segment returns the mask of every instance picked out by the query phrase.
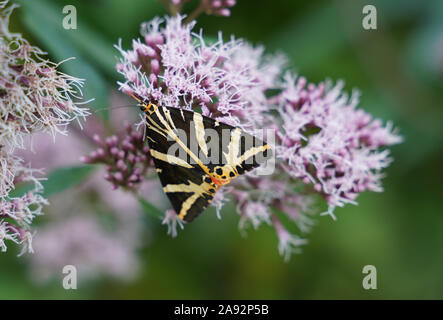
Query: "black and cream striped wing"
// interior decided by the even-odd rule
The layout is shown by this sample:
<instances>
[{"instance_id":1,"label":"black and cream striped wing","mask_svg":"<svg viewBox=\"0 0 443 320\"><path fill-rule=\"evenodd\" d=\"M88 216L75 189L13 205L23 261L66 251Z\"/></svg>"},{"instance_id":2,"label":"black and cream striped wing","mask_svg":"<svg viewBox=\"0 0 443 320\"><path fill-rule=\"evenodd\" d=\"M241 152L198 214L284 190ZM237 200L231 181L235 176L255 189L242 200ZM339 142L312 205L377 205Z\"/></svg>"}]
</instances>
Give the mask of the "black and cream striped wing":
<instances>
[{"instance_id":1,"label":"black and cream striped wing","mask_svg":"<svg viewBox=\"0 0 443 320\"><path fill-rule=\"evenodd\" d=\"M209 176L203 170L198 164L191 164L188 157L184 157L182 150L177 150L178 154L171 154L170 150L177 142L170 137L172 133L171 126L181 124L174 111L170 115L167 108L160 107L153 113L146 117L146 137L148 141L151 155L164 190L176 212L182 220L189 222L196 218L200 213L206 209L213 197L216 187ZM163 120L169 125L164 125Z\"/></svg>"},{"instance_id":2,"label":"black and cream striped wing","mask_svg":"<svg viewBox=\"0 0 443 320\"><path fill-rule=\"evenodd\" d=\"M227 175L225 179L230 180L236 177L252 170L261 165L272 155L272 151L266 143L236 127L231 126L208 117L203 116L199 113L181 109L166 107L159 107L160 114L166 111L170 120L174 122L174 128L183 134L178 136L184 141L189 149L188 156L187 160L192 162L192 158L189 154L195 154L213 177L223 180L223 175Z\"/></svg>"},{"instance_id":3,"label":"black and cream striped wing","mask_svg":"<svg viewBox=\"0 0 443 320\"><path fill-rule=\"evenodd\" d=\"M153 106L153 108L146 112L146 136L155 165L164 190L180 218L188 222L196 218L210 203L218 187L230 182L234 178L260 165L262 162L256 160L256 155L265 155L269 148L266 144L237 128L224 124L195 112L174 108L158 106Z\"/></svg>"}]
</instances>

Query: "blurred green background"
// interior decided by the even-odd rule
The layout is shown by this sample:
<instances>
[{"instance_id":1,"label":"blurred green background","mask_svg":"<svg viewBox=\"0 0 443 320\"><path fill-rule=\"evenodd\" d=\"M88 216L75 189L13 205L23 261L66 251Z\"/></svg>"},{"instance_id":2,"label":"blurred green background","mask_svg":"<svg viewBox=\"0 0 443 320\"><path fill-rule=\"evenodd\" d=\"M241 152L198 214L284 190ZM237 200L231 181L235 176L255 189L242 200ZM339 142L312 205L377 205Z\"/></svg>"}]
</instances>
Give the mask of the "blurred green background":
<instances>
[{"instance_id":1,"label":"blurred green background","mask_svg":"<svg viewBox=\"0 0 443 320\"><path fill-rule=\"evenodd\" d=\"M362 9L367 1L253 1L239 0L228 18L201 15L196 28L203 28L206 35L215 36L220 29L227 39L231 34L265 46L268 53L282 51L288 55L291 67L312 82L319 82L326 78L346 80L346 91L358 87L362 93L360 106L375 116L393 122L405 139L405 143L391 148L395 162L385 172L384 193L365 193L358 198L359 205L336 209L337 222L327 217L319 217L302 254L293 256L286 264L277 252L277 238L273 229L263 224L258 231L250 230L245 238L238 231L238 218L232 206L224 207L221 222L212 214L203 215L197 223L190 224L174 240L166 235L166 229L157 222L151 224L149 245L139 252L144 267L132 282L103 278L79 284L79 290L65 291L58 280L38 285L31 281L26 258L18 258L12 245L7 253L0 255L0 298L7 299L60 299L99 298L122 299L364 299L443 299L443 218L442 209L443 111L443 1L371 1L378 13L378 30L365 31L362 27ZM86 96L97 98L95 104L100 107L109 105L109 89L117 89L116 80L122 80L114 69L118 53L112 46L121 37L125 48L129 48L131 39L138 37L139 24L165 12L161 4L153 0L112 0L64 1L22 0L12 19L11 30L22 32L27 39L50 53L52 60L58 61L75 55L78 59L65 65L65 72L87 79ZM75 4L78 16L78 30L61 29L62 7L67 4ZM376 266L378 273L378 290L362 289L362 268L368 264Z\"/></svg>"}]
</instances>

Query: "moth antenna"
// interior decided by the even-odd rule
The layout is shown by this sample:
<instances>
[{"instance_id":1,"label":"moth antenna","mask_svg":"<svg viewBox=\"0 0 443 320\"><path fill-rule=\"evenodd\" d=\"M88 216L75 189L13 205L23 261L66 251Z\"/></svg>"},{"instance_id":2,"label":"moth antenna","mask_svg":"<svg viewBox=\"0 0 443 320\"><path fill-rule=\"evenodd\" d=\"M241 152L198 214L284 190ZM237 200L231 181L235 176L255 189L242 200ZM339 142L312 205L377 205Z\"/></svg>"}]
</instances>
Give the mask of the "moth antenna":
<instances>
[{"instance_id":1,"label":"moth antenna","mask_svg":"<svg viewBox=\"0 0 443 320\"><path fill-rule=\"evenodd\" d=\"M116 109L127 108L134 107L134 105L122 105L118 106L115 106L102 108L94 110L93 109L93 113L96 113L101 112L105 110L111 110Z\"/></svg>"},{"instance_id":2,"label":"moth antenna","mask_svg":"<svg viewBox=\"0 0 443 320\"><path fill-rule=\"evenodd\" d=\"M129 95L137 101L138 103L143 104L144 102L143 98L135 93L127 92L128 96Z\"/></svg>"}]
</instances>

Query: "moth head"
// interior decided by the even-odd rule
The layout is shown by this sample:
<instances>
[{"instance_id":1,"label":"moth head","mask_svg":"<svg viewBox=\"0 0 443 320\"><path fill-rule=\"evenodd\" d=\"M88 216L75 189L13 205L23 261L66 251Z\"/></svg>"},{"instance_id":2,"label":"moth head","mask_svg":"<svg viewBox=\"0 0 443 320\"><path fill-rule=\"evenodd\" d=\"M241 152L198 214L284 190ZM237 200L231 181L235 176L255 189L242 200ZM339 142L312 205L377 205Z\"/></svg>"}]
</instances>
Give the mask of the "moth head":
<instances>
[{"instance_id":1,"label":"moth head","mask_svg":"<svg viewBox=\"0 0 443 320\"><path fill-rule=\"evenodd\" d=\"M141 111L148 114L152 114L156 110L157 106L151 103L143 103L139 105L141 106L140 107Z\"/></svg>"},{"instance_id":2,"label":"moth head","mask_svg":"<svg viewBox=\"0 0 443 320\"><path fill-rule=\"evenodd\" d=\"M221 186L231 182L231 181L233 177L231 173L232 171L228 169L230 168L220 166L216 166L213 170L211 176L211 178L216 185Z\"/></svg>"}]
</instances>

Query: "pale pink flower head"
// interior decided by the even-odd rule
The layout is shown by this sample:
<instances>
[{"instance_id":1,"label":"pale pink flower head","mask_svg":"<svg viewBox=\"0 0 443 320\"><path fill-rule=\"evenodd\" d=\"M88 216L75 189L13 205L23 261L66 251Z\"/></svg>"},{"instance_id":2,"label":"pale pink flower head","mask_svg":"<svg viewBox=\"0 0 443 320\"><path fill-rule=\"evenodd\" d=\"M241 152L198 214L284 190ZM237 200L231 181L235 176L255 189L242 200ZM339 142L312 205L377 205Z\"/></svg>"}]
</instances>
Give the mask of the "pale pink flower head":
<instances>
[{"instance_id":1,"label":"pale pink flower head","mask_svg":"<svg viewBox=\"0 0 443 320\"><path fill-rule=\"evenodd\" d=\"M277 156L273 175L259 177L248 174L232 183L228 192L217 191L220 196L214 201L218 211L224 202L223 193L232 195L237 204L241 229L251 226L257 229L263 222L273 225L279 238L279 251L286 259L304 241L287 231L286 227L277 217L275 209L288 218L281 221L295 224L302 233L309 231L312 225L313 206L315 195L320 194L328 204L328 213L332 215L335 207L355 202L356 197L363 191L381 191L382 170L390 164L389 151L384 148L402 141L389 122L387 126L358 107L358 95L355 91L350 97L342 91L344 85L340 82L334 85L328 82L309 85L304 77L295 77L288 72L283 75L286 60L282 55L264 56L264 49L233 38L224 43L221 36L214 42L205 41L202 31L194 32L195 22L177 15L163 19L156 18L142 25L143 40L134 40L129 51L117 45L122 57L116 68L125 78L126 82L120 84L120 89L127 94L140 96L149 101L165 106L192 110L230 125L239 127L253 134L260 129L269 129L276 134L276 141L271 145ZM173 211L167 211L163 223L168 225L170 233L174 236L179 222ZM223 5L226 1L213 1L217 7ZM181 6L184 1L173 1L174 5Z\"/></svg>"},{"instance_id":2,"label":"pale pink flower head","mask_svg":"<svg viewBox=\"0 0 443 320\"><path fill-rule=\"evenodd\" d=\"M200 109L203 115L211 117L223 122L247 128L253 128L255 124L264 122L262 111L266 110L267 102L265 93L272 85L284 63L282 58L263 57L263 47L254 48L240 40L233 39L225 43L220 38L213 43L206 43L201 32L197 34L192 32L195 22L184 25L182 16L161 18L155 18L150 22L142 25L142 33L145 41L133 40L132 50L123 50L120 44L118 48L123 57L117 65L117 69L126 79L126 83L120 83L121 90L126 93L134 93L148 100L164 105L191 110Z\"/></svg>"},{"instance_id":3,"label":"pale pink flower head","mask_svg":"<svg viewBox=\"0 0 443 320\"><path fill-rule=\"evenodd\" d=\"M94 278L106 276L126 280L132 280L139 267L139 261L135 253L133 244L106 230L94 217L85 214L81 214L73 217L66 217L61 221L51 222L39 231L34 241L34 246L38 254L31 257L32 274L36 281L45 281L61 275L61 271L65 265L72 265L76 267L81 282Z\"/></svg>"},{"instance_id":4,"label":"pale pink flower head","mask_svg":"<svg viewBox=\"0 0 443 320\"><path fill-rule=\"evenodd\" d=\"M301 249L299 248L307 243L307 240L290 233L284 228L282 224L278 219L274 217L273 222L278 238L278 248L280 255L284 257L285 261L289 261L290 258L293 253L299 253Z\"/></svg>"},{"instance_id":5,"label":"pale pink flower head","mask_svg":"<svg viewBox=\"0 0 443 320\"><path fill-rule=\"evenodd\" d=\"M23 251L32 252L32 234L29 228L34 217L41 214L42 206L48 203L41 195L42 187L35 176L38 170L33 170L24 165L22 159L17 155L16 148L25 148L24 139L28 139L31 135L42 132L50 133L54 138L55 132L66 133L66 127L72 120L86 116L88 113L86 109L78 107L73 100L81 96L80 88L83 81L60 72L58 68L59 64L54 63L43 57L46 53L37 47L31 46L21 34L9 32L9 18L16 5L8 5L8 1L0 1L0 7L0 246L2 250L6 250L5 240L10 240L23 245ZM34 189L21 196L12 195L11 192L19 182L29 182L34 184Z\"/></svg>"},{"instance_id":6,"label":"pale pink flower head","mask_svg":"<svg viewBox=\"0 0 443 320\"><path fill-rule=\"evenodd\" d=\"M335 207L342 206L346 203L355 203L356 196L363 191L382 191L380 180L382 169L387 167L390 163L389 152L380 148L401 142L402 138L393 132L391 123L383 126L381 120L372 118L372 116L357 107L358 101L358 95L355 91L350 97L341 91L344 84L340 82L333 86L329 83L322 83L318 85L308 84L304 78L294 79L289 73L285 78L285 86L283 92L278 96L279 112L282 119L282 127L279 132L280 144L277 148L277 156L285 161L284 169L290 176L312 186L314 190L325 197L329 206L328 212L332 215Z\"/></svg>"},{"instance_id":7,"label":"pale pink flower head","mask_svg":"<svg viewBox=\"0 0 443 320\"><path fill-rule=\"evenodd\" d=\"M183 230L183 223L179 218L176 212L173 209L169 209L165 211L165 215L163 221L162 219L162 224L166 225L168 230L168 234L172 236L174 239L177 235L177 227L179 227Z\"/></svg>"},{"instance_id":8,"label":"pale pink flower head","mask_svg":"<svg viewBox=\"0 0 443 320\"><path fill-rule=\"evenodd\" d=\"M83 81L60 72L57 68L59 64L54 63L43 57L46 53L37 47L31 46L20 34L12 33L8 30L9 15L16 6L12 5L3 9L0 14L0 141L0 145L16 147L23 147L23 136L35 132L66 133L66 124L79 117L83 117L88 114L87 109L79 108L72 99L80 97L79 87L81 87Z\"/></svg>"},{"instance_id":9,"label":"pale pink flower head","mask_svg":"<svg viewBox=\"0 0 443 320\"><path fill-rule=\"evenodd\" d=\"M38 170L33 170L23 166L21 159L13 155L3 152L0 148L0 176L2 180L0 185L2 194L0 196L0 248L3 252L7 250L6 240L22 245L22 250L20 254L27 252L33 253L32 240L32 233L30 230L30 226L35 217L41 215L43 206L48 204L47 200L40 194L42 187L37 176L39 175ZM17 183L29 183L34 188L22 195L13 196L10 193Z\"/></svg>"},{"instance_id":10,"label":"pale pink flower head","mask_svg":"<svg viewBox=\"0 0 443 320\"><path fill-rule=\"evenodd\" d=\"M228 17L231 15L230 8L234 6L236 4L236 0L204 0L200 2L203 7L203 10L208 14L212 14L214 15Z\"/></svg>"},{"instance_id":11,"label":"pale pink flower head","mask_svg":"<svg viewBox=\"0 0 443 320\"><path fill-rule=\"evenodd\" d=\"M209 15L213 15L225 17L229 17L231 13L229 9L236 4L236 0L200 0L200 5L190 14L196 16L203 12ZM172 15L176 14L181 12L184 4L191 1L189 0L165 0L163 2L168 10L170 11Z\"/></svg>"},{"instance_id":12,"label":"pale pink flower head","mask_svg":"<svg viewBox=\"0 0 443 320\"><path fill-rule=\"evenodd\" d=\"M124 137L120 138L114 135L103 140L100 136L94 134L93 139L98 147L87 156L81 157L81 162L92 164L105 164L107 171L104 178L111 183L114 189L120 186L133 189L143 181L143 178L151 164L151 159L149 155L149 148L144 143L143 133L137 131L130 125L126 125L126 131Z\"/></svg>"}]
</instances>

